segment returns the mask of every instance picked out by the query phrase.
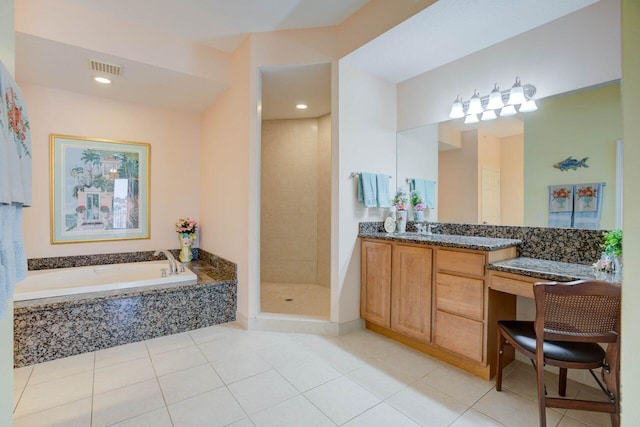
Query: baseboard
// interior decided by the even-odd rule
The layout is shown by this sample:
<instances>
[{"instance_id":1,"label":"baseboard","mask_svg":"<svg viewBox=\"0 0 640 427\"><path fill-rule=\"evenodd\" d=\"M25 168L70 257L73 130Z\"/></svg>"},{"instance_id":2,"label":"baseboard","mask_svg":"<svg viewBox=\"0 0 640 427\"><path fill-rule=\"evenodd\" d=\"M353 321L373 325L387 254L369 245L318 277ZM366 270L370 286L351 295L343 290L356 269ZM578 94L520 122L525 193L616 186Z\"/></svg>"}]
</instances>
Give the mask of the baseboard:
<instances>
[{"instance_id":1,"label":"baseboard","mask_svg":"<svg viewBox=\"0 0 640 427\"><path fill-rule=\"evenodd\" d=\"M356 331L365 329L365 323L364 319L359 318L354 320L338 324L338 335L345 335Z\"/></svg>"},{"instance_id":2,"label":"baseboard","mask_svg":"<svg viewBox=\"0 0 640 427\"><path fill-rule=\"evenodd\" d=\"M248 318L243 315L240 312L236 311L236 320L235 320L242 328L246 330L249 329L248 324L249 326Z\"/></svg>"}]
</instances>

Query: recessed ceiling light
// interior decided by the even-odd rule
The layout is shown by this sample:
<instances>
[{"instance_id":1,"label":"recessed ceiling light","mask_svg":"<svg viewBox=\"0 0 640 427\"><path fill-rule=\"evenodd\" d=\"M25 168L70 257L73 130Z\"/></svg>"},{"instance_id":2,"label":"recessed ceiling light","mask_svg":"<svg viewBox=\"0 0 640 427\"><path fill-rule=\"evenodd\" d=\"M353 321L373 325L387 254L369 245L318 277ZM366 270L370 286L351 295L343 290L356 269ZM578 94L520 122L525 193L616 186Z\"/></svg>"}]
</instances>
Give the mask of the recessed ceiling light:
<instances>
[{"instance_id":1,"label":"recessed ceiling light","mask_svg":"<svg viewBox=\"0 0 640 427\"><path fill-rule=\"evenodd\" d=\"M111 80L107 78L103 77L94 77L94 80L99 83L104 84L110 84L111 82Z\"/></svg>"},{"instance_id":2,"label":"recessed ceiling light","mask_svg":"<svg viewBox=\"0 0 640 427\"><path fill-rule=\"evenodd\" d=\"M305 104L297 104L296 107L297 109L304 110L308 108L309 107Z\"/></svg>"}]
</instances>

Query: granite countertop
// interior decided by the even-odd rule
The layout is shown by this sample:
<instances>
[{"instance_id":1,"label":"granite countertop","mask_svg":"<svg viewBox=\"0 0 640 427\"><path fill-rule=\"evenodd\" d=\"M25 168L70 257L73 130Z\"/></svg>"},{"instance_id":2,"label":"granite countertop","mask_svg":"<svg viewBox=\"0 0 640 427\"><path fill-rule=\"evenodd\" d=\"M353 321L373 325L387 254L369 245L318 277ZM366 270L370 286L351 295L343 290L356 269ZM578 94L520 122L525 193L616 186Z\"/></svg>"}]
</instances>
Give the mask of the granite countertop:
<instances>
[{"instance_id":1,"label":"granite countertop","mask_svg":"<svg viewBox=\"0 0 640 427\"><path fill-rule=\"evenodd\" d=\"M591 265L578 264L531 258L521 257L492 263L487 266L487 269L492 270L516 274L546 280L561 281L565 281L598 279L616 283L620 283L620 278L608 273L596 273Z\"/></svg>"},{"instance_id":2,"label":"granite countertop","mask_svg":"<svg viewBox=\"0 0 640 427\"><path fill-rule=\"evenodd\" d=\"M414 233L396 233L374 232L361 232L357 237L372 239L393 241L448 247L490 251L516 246L523 242L517 239L491 238L487 237L435 234L429 235Z\"/></svg>"},{"instance_id":3,"label":"granite countertop","mask_svg":"<svg viewBox=\"0 0 640 427\"><path fill-rule=\"evenodd\" d=\"M77 303L89 300L117 297L129 297L142 295L154 292L169 292L184 288L195 286L205 286L229 284L233 284L237 282L235 270L224 266L216 266L200 260L196 260L188 264L188 268L197 275L197 280L178 283L122 289L80 294L69 295L28 300L14 302L14 309L30 308L29 309L44 307L51 304L66 303Z\"/></svg>"}]
</instances>

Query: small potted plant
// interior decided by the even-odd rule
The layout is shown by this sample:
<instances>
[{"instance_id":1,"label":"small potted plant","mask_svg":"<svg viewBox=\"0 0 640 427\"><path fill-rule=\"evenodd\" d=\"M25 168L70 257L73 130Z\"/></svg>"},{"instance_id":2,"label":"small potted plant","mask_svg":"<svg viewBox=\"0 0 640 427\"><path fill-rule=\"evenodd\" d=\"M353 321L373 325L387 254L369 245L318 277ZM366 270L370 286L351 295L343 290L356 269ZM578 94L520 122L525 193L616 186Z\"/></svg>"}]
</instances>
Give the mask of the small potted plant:
<instances>
[{"instance_id":1,"label":"small potted plant","mask_svg":"<svg viewBox=\"0 0 640 427\"><path fill-rule=\"evenodd\" d=\"M622 230L614 230L607 232L603 232L604 242L601 246L604 251L610 258L613 262L614 270L620 271L622 264Z\"/></svg>"},{"instance_id":2,"label":"small potted plant","mask_svg":"<svg viewBox=\"0 0 640 427\"><path fill-rule=\"evenodd\" d=\"M180 262L190 262L192 259L192 254L191 247L194 241L197 228L197 224L195 220L188 218L181 218L175 223L176 231L179 235L181 250L179 256Z\"/></svg>"},{"instance_id":3,"label":"small potted plant","mask_svg":"<svg viewBox=\"0 0 640 427\"><path fill-rule=\"evenodd\" d=\"M414 217L414 221L424 221L424 215L425 205L422 196L420 192L413 190L410 195L410 199L413 210Z\"/></svg>"},{"instance_id":4,"label":"small potted plant","mask_svg":"<svg viewBox=\"0 0 640 427\"><path fill-rule=\"evenodd\" d=\"M401 187L399 187L396 192L395 196L391 201L392 206L395 206L396 212L397 229L399 233L404 233L406 229L407 213L407 207L408 201L405 190Z\"/></svg>"}]
</instances>

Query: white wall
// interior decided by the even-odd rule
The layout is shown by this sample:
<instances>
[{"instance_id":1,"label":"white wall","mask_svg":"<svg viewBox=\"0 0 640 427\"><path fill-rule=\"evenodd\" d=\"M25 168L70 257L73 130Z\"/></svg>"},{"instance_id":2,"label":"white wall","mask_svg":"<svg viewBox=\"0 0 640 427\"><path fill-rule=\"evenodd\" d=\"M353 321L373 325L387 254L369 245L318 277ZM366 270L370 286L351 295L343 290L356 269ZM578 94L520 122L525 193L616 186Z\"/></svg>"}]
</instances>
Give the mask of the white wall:
<instances>
[{"instance_id":1,"label":"white wall","mask_svg":"<svg viewBox=\"0 0 640 427\"><path fill-rule=\"evenodd\" d=\"M178 218L188 216L198 220L200 208L199 198L200 114L159 108L89 96L67 91L26 84L21 84L27 105L32 134L33 168L33 207L24 211L24 227L30 230L25 235L25 249L28 258L32 258L155 250L161 248L178 248L179 244L174 225ZM49 197L50 186L49 149L49 137L51 133L151 143L150 182L150 239L55 245L50 244Z\"/></svg>"},{"instance_id":2,"label":"white wall","mask_svg":"<svg viewBox=\"0 0 640 427\"><path fill-rule=\"evenodd\" d=\"M358 69L349 63L346 58L339 62L339 96L340 126L339 131L338 200L339 218L338 281L337 286L332 287L332 320L342 323L359 318L360 286L360 243L357 237L359 221L382 221L389 210L381 208L366 208L357 199L357 181L349 176L353 172L383 173L390 175L390 193L393 193L396 167L396 90L395 85ZM334 308L339 305L339 317L333 320Z\"/></svg>"},{"instance_id":3,"label":"white wall","mask_svg":"<svg viewBox=\"0 0 640 427\"><path fill-rule=\"evenodd\" d=\"M406 182L407 178L414 179L414 178L427 180L436 182L436 194L434 195L435 209L425 209L425 220L430 221L438 221L438 124L426 126L397 133L397 187L402 186L409 194L409 186Z\"/></svg>"},{"instance_id":4,"label":"white wall","mask_svg":"<svg viewBox=\"0 0 640 427\"><path fill-rule=\"evenodd\" d=\"M10 309L8 313L4 318L0 318L0 425L9 427L13 426L13 320L12 311ZM0 62L1 60L12 74L14 72L15 56L14 13L14 0L0 0ZM11 306L13 303L11 298L7 303Z\"/></svg>"},{"instance_id":5,"label":"white wall","mask_svg":"<svg viewBox=\"0 0 640 427\"><path fill-rule=\"evenodd\" d=\"M640 154L640 102L640 33L640 3L636 0L622 0L623 74L622 91L623 133L625 147L624 166L624 181L633 185L624 185L624 221L623 225L624 241L624 255L625 263L623 272L622 303L622 367L621 371L622 381L621 403L622 407L622 427L637 426L640 415L640 364L638 364L638 352L640 348L640 334L635 330L640 320L640 312L637 305L640 300L640 265L637 261L640 256L640 187L634 184L640 182L640 169L637 165Z\"/></svg>"},{"instance_id":6,"label":"white wall","mask_svg":"<svg viewBox=\"0 0 640 427\"><path fill-rule=\"evenodd\" d=\"M504 90L513 84L516 76L521 77L523 83L530 83L536 86L538 98L569 91L617 79L621 77L620 58L620 9L619 0L601 0L593 5L533 30L527 32L398 84L398 129L403 130L447 120L452 102L459 93L467 101L476 88L483 96L489 93L494 83L498 82Z\"/></svg>"}]
</instances>

